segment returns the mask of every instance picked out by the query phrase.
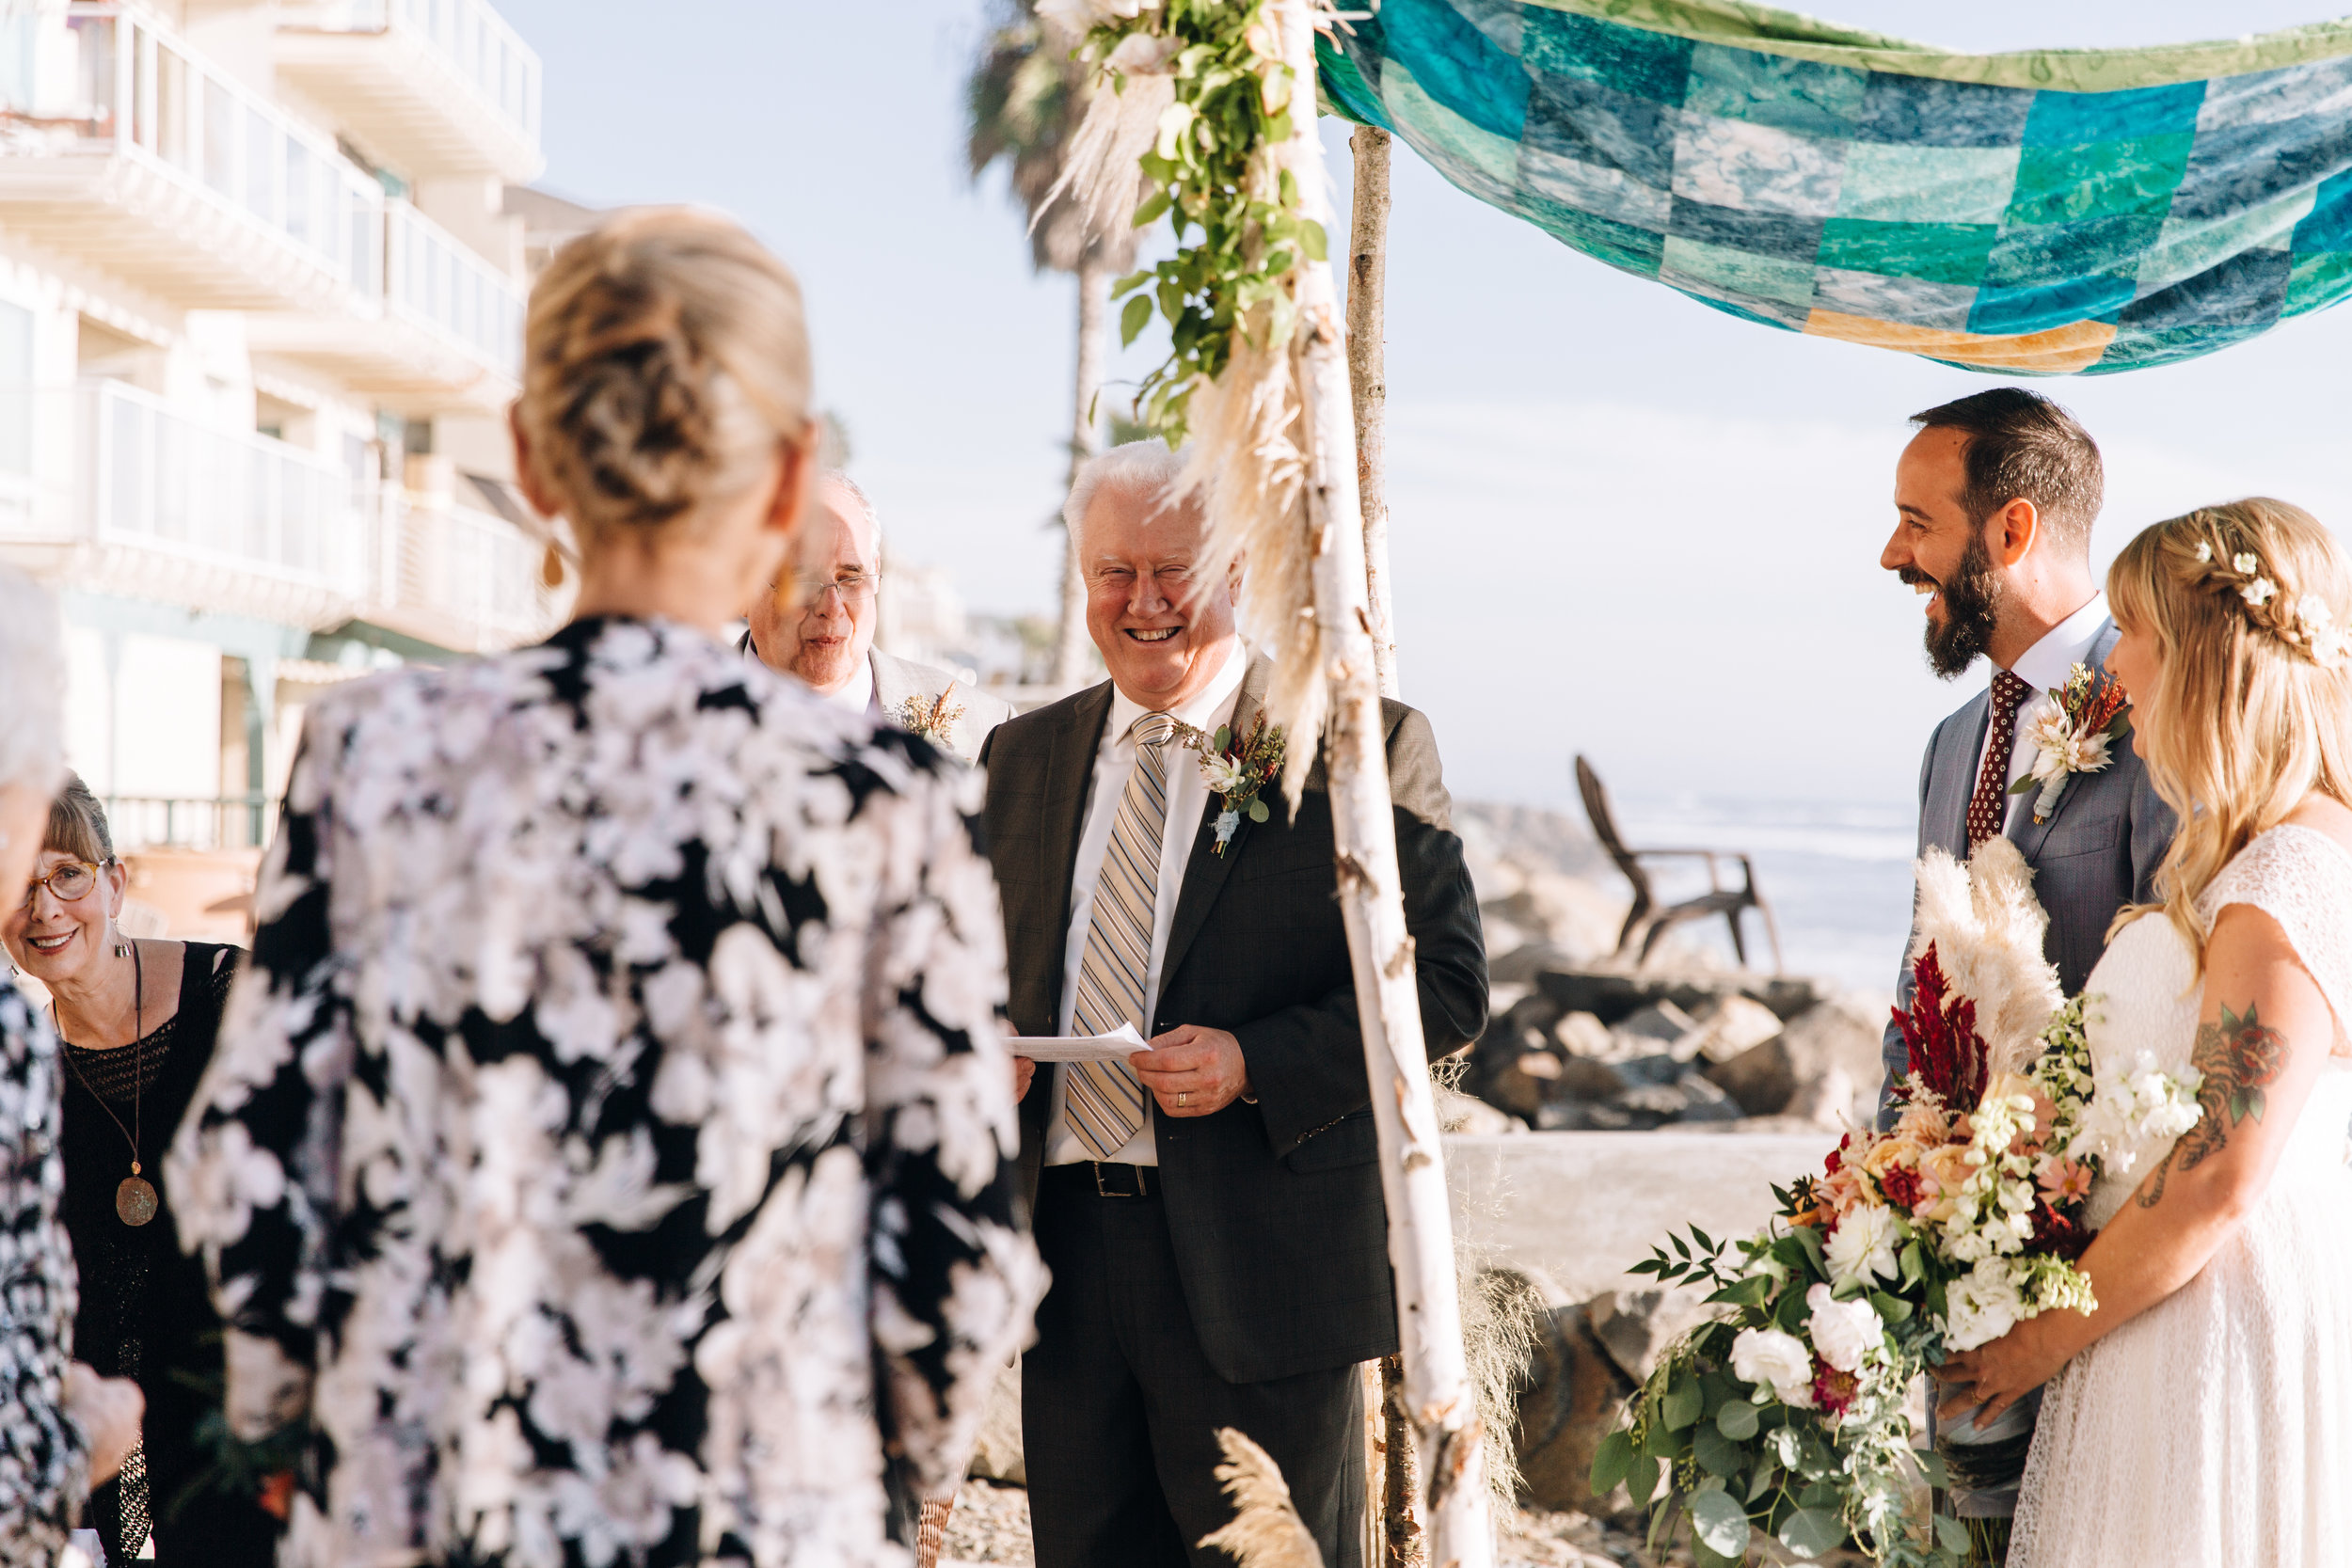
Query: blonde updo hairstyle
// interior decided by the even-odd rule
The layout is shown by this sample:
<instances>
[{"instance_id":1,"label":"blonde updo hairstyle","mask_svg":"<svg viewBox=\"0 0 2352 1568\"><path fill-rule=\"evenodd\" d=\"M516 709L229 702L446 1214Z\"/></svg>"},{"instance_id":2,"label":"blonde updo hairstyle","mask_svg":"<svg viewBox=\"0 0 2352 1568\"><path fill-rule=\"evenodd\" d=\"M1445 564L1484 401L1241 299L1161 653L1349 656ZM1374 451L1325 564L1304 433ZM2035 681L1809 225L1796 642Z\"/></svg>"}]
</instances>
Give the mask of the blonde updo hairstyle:
<instances>
[{"instance_id":1,"label":"blonde updo hairstyle","mask_svg":"<svg viewBox=\"0 0 2352 1568\"><path fill-rule=\"evenodd\" d=\"M630 534L693 527L768 479L777 450L809 442L811 372L801 293L791 272L739 226L720 214L688 208L648 208L619 214L561 248L531 291L526 323L524 384L515 411L534 481L562 505L586 553Z\"/></svg>"},{"instance_id":2,"label":"blonde updo hairstyle","mask_svg":"<svg viewBox=\"0 0 2352 1568\"><path fill-rule=\"evenodd\" d=\"M2108 571L2110 612L2123 630L2152 634L2163 657L2156 690L2132 693L2144 755L2154 787L2178 815L2179 828L2156 879L2162 909L2201 960L2203 940L2194 913L2197 897L2252 839L2279 824L2313 790L2352 805L2352 564L2331 534L2308 512L2281 500L2254 498L2196 511L2146 529L2128 544ZM2149 910L2127 910L2118 925Z\"/></svg>"}]
</instances>

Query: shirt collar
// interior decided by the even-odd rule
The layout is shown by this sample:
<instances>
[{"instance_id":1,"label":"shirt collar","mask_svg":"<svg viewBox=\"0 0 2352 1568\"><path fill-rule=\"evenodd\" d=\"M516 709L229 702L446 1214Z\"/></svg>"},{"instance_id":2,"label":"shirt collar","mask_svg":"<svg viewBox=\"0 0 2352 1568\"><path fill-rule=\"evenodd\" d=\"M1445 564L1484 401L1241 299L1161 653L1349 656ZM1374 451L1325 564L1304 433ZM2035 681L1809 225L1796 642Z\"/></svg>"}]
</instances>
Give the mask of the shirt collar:
<instances>
[{"instance_id":1,"label":"shirt collar","mask_svg":"<svg viewBox=\"0 0 2352 1568\"><path fill-rule=\"evenodd\" d=\"M1243 681L1249 659L1248 647L1237 641L1225 664L1208 685L1185 703L1168 712L1182 723L1212 733L1230 719L1233 700ZM1106 738L1114 742L1122 740L1133 722L1148 711L1114 685L1114 694L1105 732Z\"/></svg>"},{"instance_id":2,"label":"shirt collar","mask_svg":"<svg viewBox=\"0 0 2352 1568\"><path fill-rule=\"evenodd\" d=\"M2052 629L2016 660L2010 672L2026 682L2036 695L2063 686L2076 664L2087 664L2108 617L2103 595L2095 593L2090 601Z\"/></svg>"},{"instance_id":3,"label":"shirt collar","mask_svg":"<svg viewBox=\"0 0 2352 1568\"><path fill-rule=\"evenodd\" d=\"M875 684L870 657L860 659L848 682L836 691L822 694L822 700L862 715L867 713L873 701Z\"/></svg>"}]
</instances>

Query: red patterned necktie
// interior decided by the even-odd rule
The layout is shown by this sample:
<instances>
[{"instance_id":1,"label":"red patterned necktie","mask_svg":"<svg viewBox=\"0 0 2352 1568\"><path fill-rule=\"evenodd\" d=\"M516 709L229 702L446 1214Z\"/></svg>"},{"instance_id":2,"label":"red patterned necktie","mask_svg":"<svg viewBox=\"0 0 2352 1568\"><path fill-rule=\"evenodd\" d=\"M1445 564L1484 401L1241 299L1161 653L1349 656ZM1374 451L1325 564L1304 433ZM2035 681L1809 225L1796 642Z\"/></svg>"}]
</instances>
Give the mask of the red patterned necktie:
<instances>
[{"instance_id":1,"label":"red patterned necktie","mask_svg":"<svg viewBox=\"0 0 2352 1568\"><path fill-rule=\"evenodd\" d=\"M2019 709L2032 689L2026 681L2007 671L1996 671L1993 678L1987 743L1977 785L1966 815L1969 849L2000 833L2006 821L2010 778Z\"/></svg>"}]
</instances>

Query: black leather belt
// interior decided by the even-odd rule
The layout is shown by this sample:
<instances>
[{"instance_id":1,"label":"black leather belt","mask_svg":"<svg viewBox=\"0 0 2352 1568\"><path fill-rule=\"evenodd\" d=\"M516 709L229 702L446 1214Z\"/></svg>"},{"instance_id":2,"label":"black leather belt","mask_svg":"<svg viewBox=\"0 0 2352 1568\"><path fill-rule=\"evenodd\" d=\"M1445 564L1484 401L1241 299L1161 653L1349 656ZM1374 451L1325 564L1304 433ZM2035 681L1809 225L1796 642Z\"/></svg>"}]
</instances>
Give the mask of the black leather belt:
<instances>
[{"instance_id":1,"label":"black leather belt","mask_svg":"<svg viewBox=\"0 0 2352 1568\"><path fill-rule=\"evenodd\" d=\"M1080 1162L1046 1166L1041 1179L1104 1198L1136 1199L1156 1197L1158 1176L1154 1168L1128 1164L1094 1162Z\"/></svg>"}]
</instances>

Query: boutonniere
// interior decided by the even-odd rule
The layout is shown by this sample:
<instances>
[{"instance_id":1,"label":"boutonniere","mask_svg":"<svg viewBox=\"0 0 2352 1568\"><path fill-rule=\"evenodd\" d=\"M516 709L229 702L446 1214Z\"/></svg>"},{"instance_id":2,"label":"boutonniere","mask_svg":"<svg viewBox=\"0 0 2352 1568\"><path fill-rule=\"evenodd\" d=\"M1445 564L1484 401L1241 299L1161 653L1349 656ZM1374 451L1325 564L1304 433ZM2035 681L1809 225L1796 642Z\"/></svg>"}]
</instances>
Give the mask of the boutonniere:
<instances>
[{"instance_id":1,"label":"boutonniere","mask_svg":"<svg viewBox=\"0 0 2352 1568\"><path fill-rule=\"evenodd\" d=\"M1199 752L1201 774L1211 792L1217 797L1220 809L1215 823L1215 852L1221 857L1245 814L1253 822L1264 822L1271 814L1261 794L1281 770L1284 752L1284 735L1279 727L1269 727L1262 711L1246 736L1239 736L1227 725L1213 734L1178 722L1176 740Z\"/></svg>"},{"instance_id":2,"label":"boutonniere","mask_svg":"<svg viewBox=\"0 0 2352 1568\"><path fill-rule=\"evenodd\" d=\"M904 700L895 717L904 729L943 748L950 747L949 732L965 712L964 706L948 702L955 686L952 680L935 699L927 705L918 695L911 695Z\"/></svg>"},{"instance_id":3,"label":"boutonniere","mask_svg":"<svg viewBox=\"0 0 2352 1568\"><path fill-rule=\"evenodd\" d=\"M2113 746L2130 730L2130 711L2124 692L2116 681L2097 679L2088 667L2077 662L2062 687L2049 690L2049 700L2027 726L2026 737L2038 750L2028 772L2010 787L2012 796L2040 789L2032 809L2035 825L2046 823L2071 777L2103 770L2111 764Z\"/></svg>"}]
</instances>

